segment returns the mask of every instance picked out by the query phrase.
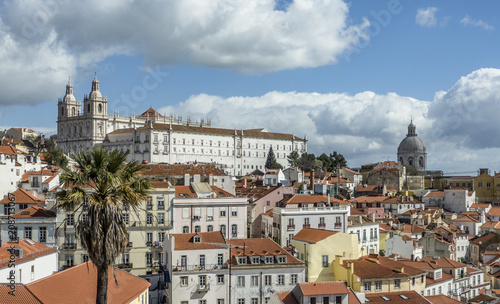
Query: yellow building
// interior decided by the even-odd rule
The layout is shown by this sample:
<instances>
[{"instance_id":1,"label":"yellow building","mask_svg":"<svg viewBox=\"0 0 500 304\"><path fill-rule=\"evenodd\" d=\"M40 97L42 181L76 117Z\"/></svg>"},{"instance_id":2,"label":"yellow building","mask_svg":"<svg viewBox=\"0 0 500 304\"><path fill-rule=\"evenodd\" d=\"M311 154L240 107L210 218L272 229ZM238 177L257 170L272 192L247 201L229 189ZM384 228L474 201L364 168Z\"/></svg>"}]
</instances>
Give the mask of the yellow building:
<instances>
[{"instance_id":1,"label":"yellow building","mask_svg":"<svg viewBox=\"0 0 500 304\"><path fill-rule=\"evenodd\" d=\"M474 189L476 193L476 198L479 203L487 202L491 202L495 200L494 198L495 194L495 178L488 174L488 169L480 169L480 175L474 178Z\"/></svg>"},{"instance_id":2,"label":"yellow building","mask_svg":"<svg viewBox=\"0 0 500 304\"><path fill-rule=\"evenodd\" d=\"M387 224L379 224L379 250L385 253L386 251L386 241L393 236L394 232L394 230L392 226Z\"/></svg>"},{"instance_id":3,"label":"yellow building","mask_svg":"<svg viewBox=\"0 0 500 304\"><path fill-rule=\"evenodd\" d=\"M306 279L308 282L323 281L332 281L337 280L334 275L332 269L332 263L337 255L350 259L354 259L360 257L360 251L356 234L348 234L335 231L331 231L320 229L304 228L292 238L291 244L295 249L298 254L298 258L304 262L306 266Z\"/></svg>"},{"instance_id":4,"label":"yellow building","mask_svg":"<svg viewBox=\"0 0 500 304\"><path fill-rule=\"evenodd\" d=\"M447 187L462 187L466 188L471 191L474 190L473 185L474 177L470 176L451 176L445 178Z\"/></svg>"},{"instance_id":5,"label":"yellow building","mask_svg":"<svg viewBox=\"0 0 500 304\"><path fill-rule=\"evenodd\" d=\"M425 271L409 266L405 265L399 261L380 256L375 253L352 260L347 260L340 256L336 256L333 264L333 270L336 280L343 280L356 292L372 293L377 292L410 291L413 290L423 295L426 283Z\"/></svg>"}]
</instances>

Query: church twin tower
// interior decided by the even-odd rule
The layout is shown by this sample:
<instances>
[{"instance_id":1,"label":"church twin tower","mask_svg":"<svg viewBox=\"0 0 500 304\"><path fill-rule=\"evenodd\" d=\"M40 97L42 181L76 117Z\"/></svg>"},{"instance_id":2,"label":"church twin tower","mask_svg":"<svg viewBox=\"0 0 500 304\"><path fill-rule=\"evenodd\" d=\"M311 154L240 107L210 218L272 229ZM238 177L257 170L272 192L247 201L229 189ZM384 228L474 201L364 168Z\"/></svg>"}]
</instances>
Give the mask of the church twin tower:
<instances>
[{"instance_id":1,"label":"church twin tower","mask_svg":"<svg viewBox=\"0 0 500 304\"><path fill-rule=\"evenodd\" d=\"M92 89L89 95L84 96L83 114L80 113L82 109L80 100L77 101L73 94L73 86L69 80L66 86L66 93L63 99L59 99L58 103L57 136L58 146L62 149L64 153L71 153L79 151L81 149L89 149L98 143L102 143L105 137L107 128L106 123L108 119L107 110L107 99L102 97L99 87L99 82L96 76L92 82Z\"/></svg>"}]
</instances>

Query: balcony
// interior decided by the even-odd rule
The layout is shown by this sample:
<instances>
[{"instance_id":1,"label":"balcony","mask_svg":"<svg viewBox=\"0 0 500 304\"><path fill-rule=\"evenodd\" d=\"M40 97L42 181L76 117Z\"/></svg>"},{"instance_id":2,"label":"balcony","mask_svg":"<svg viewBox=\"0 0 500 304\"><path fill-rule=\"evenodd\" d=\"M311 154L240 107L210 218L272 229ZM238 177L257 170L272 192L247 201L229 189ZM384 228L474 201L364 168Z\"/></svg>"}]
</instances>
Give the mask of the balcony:
<instances>
[{"instance_id":1,"label":"balcony","mask_svg":"<svg viewBox=\"0 0 500 304\"><path fill-rule=\"evenodd\" d=\"M129 269L133 268L133 264L131 263L121 263L123 264L119 264L116 266L120 269Z\"/></svg>"},{"instance_id":2,"label":"balcony","mask_svg":"<svg viewBox=\"0 0 500 304\"><path fill-rule=\"evenodd\" d=\"M149 247L153 247L153 242L146 242L146 246Z\"/></svg>"},{"instance_id":3,"label":"balcony","mask_svg":"<svg viewBox=\"0 0 500 304\"><path fill-rule=\"evenodd\" d=\"M208 292L210 289L210 284L198 284L196 289L198 293L199 292Z\"/></svg>"},{"instance_id":4,"label":"balcony","mask_svg":"<svg viewBox=\"0 0 500 304\"><path fill-rule=\"evenodd\" d=\"M342 228L342 223L335 223L334 226L334 228Z\"/></svg>"},{"instance_id":5,"label":"balcony","mask_svg":"<svg viewBox=\"0 0 500 304\"><path fill-rule=\"evenodd\" d=\"M324 223L319 223L318 225L318 229L325 229L326 228L326 224Z\"/></svg>"},{"instance_id":6,"label":"balcony","mask_svg":"<svg viewBox=\"0 0 500 304\"><path fill-rule=\"evenodd\" d=\"M62 270L64 270L74 266L75 265L69 264L65 265L63 265L62 268Z\"/></svg>"},{"instance_id":7,"label":"balcony","mask_svg":"<svg viewBox=\"0 0 500 304\"><path fill-rule=\"evenodd\" d=\"M222 265L214 264L207 264L201 266L197 265L189 266L174 266L173 269L174 272L196 272L208 269L211 271L222 269L228 269L228 265L226 264Z\"/></svg>"},{"instance_id":8,"label":"balcony","mask_svg":"<svg viewBox=\"0 0 500 304\"><path fill-rule=\"evenodd\" d=\"M303 228L310 228L311 225L309 224L303 224Z\"/></svg>"},{"instance_id":9,"label":"balcony","mask_svg":"<svg viewBox=\"0 0 500 304\"><path fill-rule=\"evenodd\" d=\"M295 225L287 225L287 230L291 231L289 230L295 230Z\"/></svg>"},{"instance_id":10,"label":"balcony","mask_svg":"<svg viewBox=\"0 0 500 304\"><path fill-rule=\"evenodd\" d=\"M63 244L61 249L76 249L76 247L77 247L75 243L65 243Z\"/></svg>"},{"instance_id":11,"label":"balcony","mask_svg":"<svg viewBox=\"0 0 500 304\"><path fill-rule=\"evenodd\" d=\"M150 223L147 223L147 221L132 221L129 227L132 228L147 228L166 229L170 229L172 228L172 224L170 222L160 223L156 222L158 221L154 221Z\"/></svg>"},{"instance_id":12,"label":"balcony","mask_svg":"<svg viewBox=\"0 0 500 304\"><path fill-rule=\"evenodd\" d=\"M152 210L153 209L153 205L148 203L146 207L148 207L145 209L149 210Z\"/></svg>"}]
</instances>

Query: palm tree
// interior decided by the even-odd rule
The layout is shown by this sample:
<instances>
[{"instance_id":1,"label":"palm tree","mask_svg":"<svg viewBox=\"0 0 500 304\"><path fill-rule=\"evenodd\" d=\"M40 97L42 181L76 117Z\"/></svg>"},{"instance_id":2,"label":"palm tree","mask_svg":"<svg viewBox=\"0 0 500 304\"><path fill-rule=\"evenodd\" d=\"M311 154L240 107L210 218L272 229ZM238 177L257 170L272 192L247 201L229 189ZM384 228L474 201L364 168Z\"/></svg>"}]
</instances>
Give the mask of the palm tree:
<instances>
[{"instance_id":1,"label":"palm tree","mask_svg":"<svg viewBox=\"0 0 500 304\"><path fill-rule=\"evenodd\" d=\"M108 151L101 147L96 146L89 152L81 151L73 156L77 166L73 170L65 168L60 177L63 188L58 194L58 207L71 212L81 209L88 213L88 219L83 222L81 214L76 225L76 235L82 246L88 253L90 259L98 270L96 303L101 304L107 303L108 267L115 265L115 260L124 250L128 241L127 229L122 216L122 207L130 207L136 212L141 202L146 200L148 191L151 187L148 180L138 176L138 171L143 167L135 161L126 163L128 152L117 150ZM88 203L84 206L83 199L87 198Z\"/></svg>"}]
</instances>

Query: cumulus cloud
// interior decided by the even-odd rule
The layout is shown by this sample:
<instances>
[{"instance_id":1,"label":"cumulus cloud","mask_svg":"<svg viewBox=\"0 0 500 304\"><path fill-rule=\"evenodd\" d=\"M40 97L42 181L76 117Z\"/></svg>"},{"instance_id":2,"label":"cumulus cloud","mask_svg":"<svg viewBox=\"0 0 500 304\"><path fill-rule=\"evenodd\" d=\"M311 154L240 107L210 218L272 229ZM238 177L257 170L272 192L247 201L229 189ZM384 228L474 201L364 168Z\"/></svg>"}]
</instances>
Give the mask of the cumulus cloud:
<instances>
[{"instance_id":1,"label":"cumulus cloud","mask_svg":"<svg viewBox=\"0 0 500 304\"><path fill-rule=\"evenodd\" d=\"M425 8L421 8L417 10L416 18L415 20L416 24L425 27L433 27L437 25L438 21L436 14L438 10L438 8L434 7L429 7Z\"/></svg>"},{"instance_id":2,"label":"cumulus cloud","mask_svg":"<svg viewBox=\"0 0 500 304\"><path fill-rule=\"evenodd\" d=\"M307 135L309 151L317 154L338 151L346 156L350 165L359 165L371 162L396 159L397 148L401 140L406 136L408 124L412 118L417 127L417 133L427 147L428 157L428 168L433 169L441 169L448 173L470 171L472 175L479 166L500 168L500 139L496 135L500 129L500 123L496 117L500 110L500 69L481 69L461 78L449 90L437 92L433 101L425 101L399 95L395 93L379 94L368 91L352 95L342 93L270 92L261 96L247 97L242 96L225 98L218 96L203 94L193 96L177 105L158 109L162 113L184 113L194 118L207 117L211 119L214 126L228 128L265 128L271 131L289 132L301 137Z\"/></svg>"},{"instance_id":3,"label":"cumulus cloud","mask_svg":"<svg viewBox=\"0 0 500 304\"><path fill-rule=\"evenodd\" d=\"M298 68L309 68L336 63L342 53L352 48L362 39L369 40L365 32L369 23L366 19L360 24L350 24L348 4L341 0L327 0L319 2L312 0L296 0L288 5L281 5L277 10L275 0L239 1L228 2L223 0L205 1L189 0L140 2L112 0L103 2L99 0L83 1L70 0L60 1L29 0L17 1L4 1L0 13L0 58L2 62L0 99L5 103L34 103L45 98L54 98L54 94L69 75L75 75L75 71L92 66L113 55L141 53L145 54L145 64L154 66L184 63L231 69L238 72L259 73ZM15 84L29 82L29 90L19 90Z\"/></svg>"},{"instance_id":4,"label":"cumulus cloud","mask_svg":"<svg viewBox=\"0 0 500 304\"><path fill-rule=\"evenodd\" d=\"M484 29L488 31L493 31L494 29L495 28L484 21L480 19L473 19L467 15L462 19L461 19L460 23L464 25L465 26L479 27Z\"/></svg>"}]
</instances>

